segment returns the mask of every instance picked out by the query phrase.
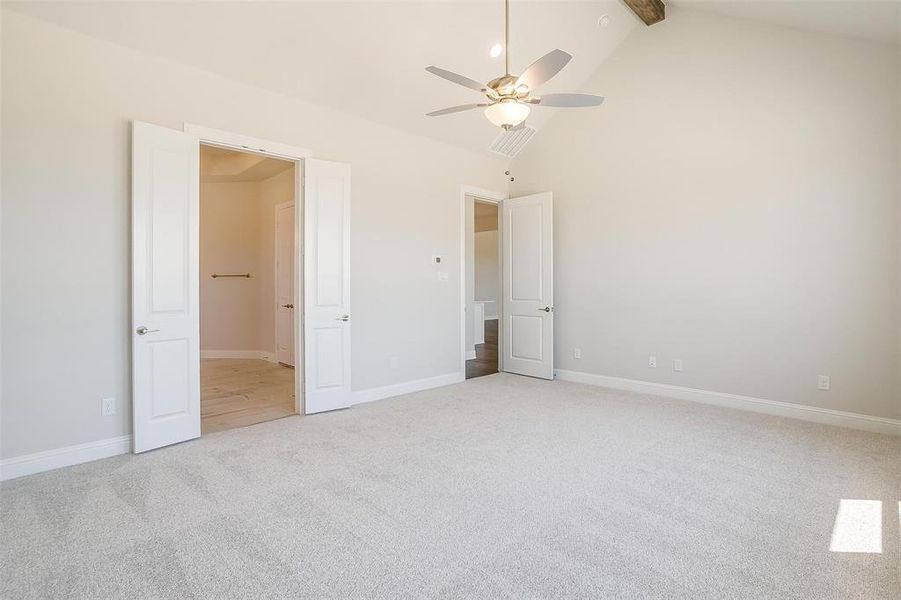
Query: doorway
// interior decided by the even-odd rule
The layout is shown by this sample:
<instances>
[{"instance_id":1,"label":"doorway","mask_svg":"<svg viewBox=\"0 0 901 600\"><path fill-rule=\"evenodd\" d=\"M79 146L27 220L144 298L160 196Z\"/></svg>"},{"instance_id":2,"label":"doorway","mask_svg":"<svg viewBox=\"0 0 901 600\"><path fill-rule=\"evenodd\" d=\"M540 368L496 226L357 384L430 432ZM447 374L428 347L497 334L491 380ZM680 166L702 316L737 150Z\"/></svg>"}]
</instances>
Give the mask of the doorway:
<instances>
[{"instance_id":1,"label":"doorway","mask_svg":"<svg viewBox=\"0 0 901 600\"><path fill-rule=\"evenodd\" d=\"M243 427L296 414L297 371L294 362L295 285L294 250L297 245L295 219L295 182L299 165L292 161L220 147L200 145L200 332L201 434Z\"/></svg>"},{"instance_id":2,"label":"doorway","mask_svg":"<svg viewBox=\"0 0 901 600\"><path fill-rule=\"evenodd\" d=\"M466 282L466 322L465 378L469 379L493 374L499 372L499 312L501 276L499 229L499 206L496 200L484 199L473 195L465 198L467 211L465 244Z\"/></svg>"},{"instance_id":3,"label":"doorway","mask_svg":"<svg viewBox=\"0 0 901 600\"><path fill-rule=\"evenodd\" d=\"M553 194L548 192L509 198L505 194L463 185L461 189L461 321L461 371L466 379L502 372L548 379L554 379L554 353ZM494 233L480 237L494 236L497 253L494 260L490 258L490 242L482 241L480 248L489 247L481 259L481 281L489 282L476 290L476 235L490 230L494 226ZM491 274L497 269L496 289L490 288ZM481 224L477 226L477 211Z\"/></svg>"},{"instance_id":4,"label":"doorway","mask_svg":"<svg viewBox=\"0 0 901 600\"><path fill-rule=\"evenodd\" d=\"M294 164L295 233L294 244L294 302L294 361L303 375L294 377L295 413L310 414L349 407L355 402L351 387L350 243L351 165L312 158L311 150L186 123L183 132L134 120L132 127L132 383L133 449L136 454L201 436L200 263L200 151L202 144L267 158L286 159ZM222 279L253 279L249 271L232 273ZM220 279L208 270L202 279ZM273 319L270 326L274 336L277 328Z\"/></svg>"}]
</instances>

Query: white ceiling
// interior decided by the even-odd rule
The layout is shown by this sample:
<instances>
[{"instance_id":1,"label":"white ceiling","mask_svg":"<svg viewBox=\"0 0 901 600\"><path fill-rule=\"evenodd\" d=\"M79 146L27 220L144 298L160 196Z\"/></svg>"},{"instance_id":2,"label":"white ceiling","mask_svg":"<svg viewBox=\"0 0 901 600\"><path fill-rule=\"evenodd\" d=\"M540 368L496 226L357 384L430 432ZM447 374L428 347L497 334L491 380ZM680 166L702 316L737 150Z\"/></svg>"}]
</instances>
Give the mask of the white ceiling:
<instances>
[{"instance_id":1,"label":"white ceiling","mask_svg":"<svg viewBox=\"0 0 901 600\"><path fill-rule=\"evenodd\" d=\"M484 82L503 73L503 58L490 59L488 49L503 38L503 2L499 0L314 2L310 1L277 2L153 1L111 0L104 2L3 2L3 6L80 32L312 102L324 104L402 129L476 150L485 151L499 131L475 111L430 118L425 113L439 108L480 101L481 95L426 73L423 68L433 64ZM620 0L511 0L512 69L515 73L556 47L575 55L571 63L539 92L584 91L604 95L604 89L583 89L591 75L635 27L644 27ZM672 0L677 7L883 41L897 39L899 1L831 0L782 2L765 0L731 1ZM541 129L556 109L535 107L528 125ZM609 14L610 25L600 28L598 18Z\"/></svg>"},{"instance_id":2,"label":"white ceiling","mask_svg":"<svg viewBox=\"0 0 901 600\"><path fill-rule=\"evenodd\" d=\"M740 18L804 30L841 35L884 43L897 44L901 41L901 0L682 0L674 0L666 3L682 8L702 11L735 18Z\"/></svg>"},{"instance_id":3,"label":"white ceiling","mask_svg":"<svg viewBox=\"0 0 901 600\"><path fill-rule=\"evenodd\" d=\"M203 145L200 149L200 172L201 180L205 182L259 182L270 178L286 170L293 168L294 162L267 157L262 155Z\"/></svg>"}]
</instances>

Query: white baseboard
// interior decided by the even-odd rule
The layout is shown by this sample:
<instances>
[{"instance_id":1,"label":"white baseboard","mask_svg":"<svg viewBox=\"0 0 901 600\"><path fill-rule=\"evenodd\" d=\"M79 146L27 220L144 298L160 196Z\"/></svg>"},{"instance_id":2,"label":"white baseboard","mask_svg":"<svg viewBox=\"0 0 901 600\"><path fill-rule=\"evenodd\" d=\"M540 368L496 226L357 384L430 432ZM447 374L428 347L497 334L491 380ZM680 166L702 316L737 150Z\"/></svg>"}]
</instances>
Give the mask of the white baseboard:
<instances>
[{"instance_id":1,"label":"white baseboard","mask_svg":"<svg viewBox=\"0 0 901 600\"><path fill-rule=\"evenodd\" d=\"M873 416L739 395L684 387L679 386L557 369L555 375L557 379L616 389L661 396L779 416L879 433L894 435L901 435L901 420Z\"/></svg>"},{"instance_id":2,"label":"white baseboard","mask_svg":"<svg viewBox=\"0 0 901 600\"><path fill-rule=\"evenodd\" d=\"M114 456L131 452L132 448L131 435L113 438L65 447L7 459L0 461L0 481L6 480Z\"/></svg>"},{"instance_id":3,"label":"white baseboard","mask_svg":"<svg viewBox=\"0 0 901 600\"><path fill-rule=\"evenodd\" d=\"M6 459L0 461L0 482L24 476L110 457L131 452L132 448L132 440L130 435L102 440ZM443 375L354 392L354 404L358 404L424 390L440 387L465 381L464 373L454 372ZM215 357L234 358L233 354ZM260 358L261 353L257 353L251 358Z\"/></svg>"},{"instance_id":4,"label":"white baseboard","mask_svg":"<svg viewBox=\"0 0 901 600\"><path fill-rule=\"evenodd\" d=\"M276 362L275 355L272 353L260 350L201 350L201 359L256 359L265 360L271 362Z\"/></svg>"},{"instance_id":5,"label":"white baseboard","mask_svg":"<svg viewBox=\"0 0 901 600\"><path fill-rule=\"evenodd\" d=\"M476 358L477 357L476 352L475 350L470 350L465 353L465 360L472 360Z\"/></svg>"},{"instance_id":6,"label":"white baseboard","mask_svg":"<svg viewBox=\"0 0 901 600\"><path fill-rule=\"evenodd\" d=\"M355 404L359 404L425 390L453 384L465 381L465 375L459 371L447 374L375 388L353 392Z\"/></svg>"}]
</instances>

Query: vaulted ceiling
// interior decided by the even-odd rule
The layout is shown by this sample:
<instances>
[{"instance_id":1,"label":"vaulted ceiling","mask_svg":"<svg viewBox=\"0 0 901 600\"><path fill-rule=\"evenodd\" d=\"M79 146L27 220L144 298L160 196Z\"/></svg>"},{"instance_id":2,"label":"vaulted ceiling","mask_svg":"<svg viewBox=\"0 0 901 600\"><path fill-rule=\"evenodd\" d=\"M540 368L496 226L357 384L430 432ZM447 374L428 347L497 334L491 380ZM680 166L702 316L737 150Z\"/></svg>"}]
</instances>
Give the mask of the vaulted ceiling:
<instances>
[{"instance_id":1,"label":"vaulted ceiling","mask_svg":"<svg viewBox=\"0 0 901 600\"><path fill-rule=\"evenodd\" d=\"M3 6L86 34L315 103L324 104L398 128L484 152L499 131L475 111L429 119L424 113L444 107L480 101L479 94L430 75L423 68L434 64L484 82L503 73L503 57L490 58L489 47L503 40L503 0L313 2L130 1L3 2ZM512 70L515 74L555 47L575 55L571 63L539 92L582 91L604 95L604 89L584 89L593 72L641 22L620 0L511 0ZM824 1L804 0L751 0L747 1L671 0L669 8L701 10L785 26L834 33L890 43L898 40L898 2L861 0ZM539 129L554 115L554 108L535 107L528 124ZM606 27L598 22L605 15L609 17Z\"/></svg>"},{"instance_id":2,"label":"vaulted ceiling","mask_svg":"<svg viewBox=\"0 0 901 600\"><path fill-rule=\"evenodd\" d=\"M484 96L426 73L425 66L437 65L486 83L504 72L503 58L490 58L490 46L503 40L503 0L440 2L132 2L4 2L4 6L97 37L312 102L324 104L421 135L485 152L499 131L477 112L430 118L424 113L449 106L480 101ZM560 48L575 56L566 69L540 90L544 92L579 91L593 72L639 22L618 0L580 2L511 0L511 67L517 73L551 49ZM539 128L551 115L552 109L536 108L529 123ZM604 28L597 21L605 14L612 18Z\"/></svg>"},{"instance_id":3,"label":"vaulted ceiling","mask_svg":"<svg viewBox=\"0 0 901 600\"><path fill-rule=\"evenodd\" d=\"M901 31L901 1L896 0L683 0L673 0L672 4L679 7L802 30L841 35L879 43L898 44Z\"/></svg>"}]
</instances>

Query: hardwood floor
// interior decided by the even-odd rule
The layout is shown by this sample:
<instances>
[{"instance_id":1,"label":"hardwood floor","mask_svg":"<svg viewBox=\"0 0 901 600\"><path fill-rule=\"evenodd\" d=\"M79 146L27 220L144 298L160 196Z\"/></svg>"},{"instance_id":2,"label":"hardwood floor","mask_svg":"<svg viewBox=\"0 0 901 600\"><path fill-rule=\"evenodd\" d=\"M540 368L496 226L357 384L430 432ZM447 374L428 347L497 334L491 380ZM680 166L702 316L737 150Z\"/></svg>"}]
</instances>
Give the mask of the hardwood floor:
<instances>
[{"instance_id":1,"label":"hardwood floor","mask_svg":"<svg viewBox=\"0 0 901 600\"><path fill-rule=\"evenodd\" d=\"M498 320L494 319L485 321L485 344L476 344L476 359L466 360L466 379L478 377L491 374L498 372Z\"/></svg>"},{"instance_id":2,"label":"hardwood floor","mask_svg":"<svg viewBox=\"0 0 901 600\"><path fill-rule=\"evenodd\" d=\"M201 361L201 430L202 434L242 427L295 414L294 382L295 370L290 367L262 360L244 359L206 359Z\"/></svg>"}]
</instances>

